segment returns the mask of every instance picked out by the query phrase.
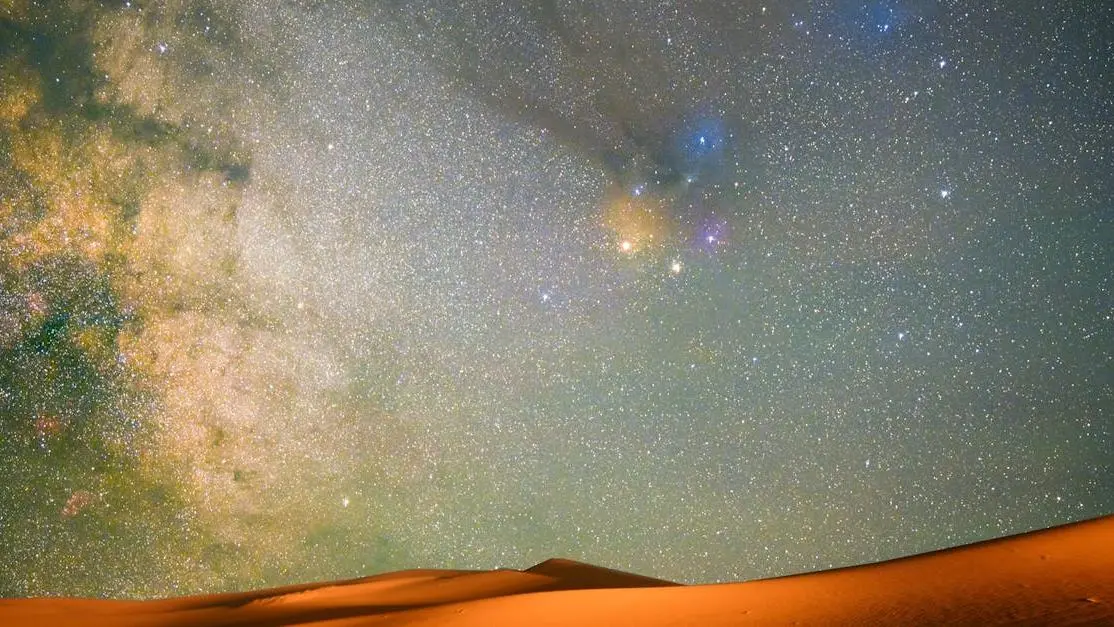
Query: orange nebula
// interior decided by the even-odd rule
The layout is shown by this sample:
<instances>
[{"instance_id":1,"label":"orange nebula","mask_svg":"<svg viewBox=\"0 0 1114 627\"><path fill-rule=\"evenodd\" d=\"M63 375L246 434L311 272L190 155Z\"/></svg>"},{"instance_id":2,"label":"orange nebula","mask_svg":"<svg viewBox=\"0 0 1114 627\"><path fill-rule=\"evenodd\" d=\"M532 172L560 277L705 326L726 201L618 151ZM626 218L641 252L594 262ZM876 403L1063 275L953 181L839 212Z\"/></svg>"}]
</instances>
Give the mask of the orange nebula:
<instances>
[{"instance_id":1,"label":"orange nebula","mask_svg":"<svg viewBox=\"0 0 1114 627\"><path fill-rule=\"evenodd\" d=\"M676 230L668 216L666 208L667 203L666 199L648 194L635 196L620 190L614 190L605 197L603 205L603 224L614 236L622 253L631 254L660 247L670 235Z\"/></svg>"},{"instance_id":2,"label":"orange nebula","mask_svg":"<svg viewBox=\"0 0 1114 627\"><path fill-rule=\"evenodd\" d=\"M91 492L84 490L76 490L71 495L62 509L60 514L65 518L72 518L94 502L95 497Z\"/></svg>"},{"instance_id":3,"label":"orange nebula","mask_svg":"<svg viewBox=\"0 0 1114 627\"><path fill-rule=\"evenodd\" d=\"M37 414L34 419L34 429L37 437L42 440L52 436L56 436L62 432L66 424L57 416L49 414Z\"/></svg>"}]
</instances>

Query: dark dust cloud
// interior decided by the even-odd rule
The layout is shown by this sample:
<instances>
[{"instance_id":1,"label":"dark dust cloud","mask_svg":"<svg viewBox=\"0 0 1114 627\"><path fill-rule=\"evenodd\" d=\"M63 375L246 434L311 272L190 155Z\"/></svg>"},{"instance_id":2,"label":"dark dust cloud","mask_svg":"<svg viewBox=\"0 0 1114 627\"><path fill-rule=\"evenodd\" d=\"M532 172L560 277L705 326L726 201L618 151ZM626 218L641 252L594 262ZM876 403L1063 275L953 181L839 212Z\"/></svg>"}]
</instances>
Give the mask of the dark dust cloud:
<instances>
[{"instance_id":1,"label":"dark dust cloud","mask_svg":"<svg viewBox=\"0 0 1114 627\"><path fill-rule=\"evenodd\" d=\"M873 561L1114 512L1114 79L1114 7L1101 3L900 1L608 3L170 1L50 2L3 0L0 4L0 533L0 596L55 595L146 597L339 578L413 567L523 567L557 555L691 583L753 578Z\"/></svg>"}]
</instances>

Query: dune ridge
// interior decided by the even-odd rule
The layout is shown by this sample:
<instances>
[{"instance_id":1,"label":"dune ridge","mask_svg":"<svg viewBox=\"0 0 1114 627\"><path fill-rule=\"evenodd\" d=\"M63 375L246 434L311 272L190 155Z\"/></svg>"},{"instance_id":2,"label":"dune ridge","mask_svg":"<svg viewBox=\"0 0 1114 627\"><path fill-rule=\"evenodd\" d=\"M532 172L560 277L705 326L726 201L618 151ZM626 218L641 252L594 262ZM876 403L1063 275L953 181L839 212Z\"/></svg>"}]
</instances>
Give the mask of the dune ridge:
<instances>
[{"instance_id":1,"label":"dune ridge","mask_svg":"<svg viewBox=\"0 0 1114 627\"><path fill-rule=\"evenodd\" d=\"M350 580L287 586L264 590L142 601L49 598L0 600L0 624L12 626L58 624L81 626L164 626L246 627L311 624L318 627L452 625L709 625L1039 625L1114 625L1114 515L1097 519L878 563L756 581L688 586L560 558L548 560L525 570L407 570Z\"/></svg>"}]
</instances>

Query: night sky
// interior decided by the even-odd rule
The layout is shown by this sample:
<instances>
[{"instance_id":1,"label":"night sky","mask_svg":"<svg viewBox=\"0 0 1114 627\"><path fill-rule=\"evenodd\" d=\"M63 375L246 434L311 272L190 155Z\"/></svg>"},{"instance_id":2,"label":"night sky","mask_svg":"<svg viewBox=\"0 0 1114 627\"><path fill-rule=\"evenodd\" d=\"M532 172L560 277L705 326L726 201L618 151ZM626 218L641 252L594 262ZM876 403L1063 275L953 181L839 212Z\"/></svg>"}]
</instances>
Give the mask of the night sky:
<instances>
[{"instance_id":1,"label":"night sky","mask_svg":"<svg viewBox=\"0 0 1114 627\"><path fill-rule=\"evenodd\" d=\"M556 555L688 583L749 579L887 559L1114 512L1114 3L1100 2L849 0L771 2L172 1L0 2L0 595L164 596L359 576L407 568L523 568Z\"/></svg>"}]
</instances>

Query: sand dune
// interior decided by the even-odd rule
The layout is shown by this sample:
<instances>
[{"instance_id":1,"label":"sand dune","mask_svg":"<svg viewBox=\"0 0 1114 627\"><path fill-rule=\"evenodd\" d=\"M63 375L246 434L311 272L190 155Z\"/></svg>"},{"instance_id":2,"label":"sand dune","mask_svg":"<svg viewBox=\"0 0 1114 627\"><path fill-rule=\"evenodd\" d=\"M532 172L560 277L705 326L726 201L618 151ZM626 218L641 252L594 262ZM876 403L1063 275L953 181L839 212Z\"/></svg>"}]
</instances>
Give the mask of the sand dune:
<instances>
[{"instance_id":1,"label":"sand dune","mask_svg":"<svg viewBox=\"0 0 1114 627\"><path fill-rule=\"evenodd\" d=\"M550 560L526 570L465 571L410 570L352 580L292 586L258 591L147 601L112 601L73 599L0 599L0 625L150 626L161 625L245 626L314 625L318 627L452 625L648 625L653 626L710 625L1114 625L1114 515L1055 528L881 563L753 582L687 586L562 559Z\"/></svg>"}]
</instances>

